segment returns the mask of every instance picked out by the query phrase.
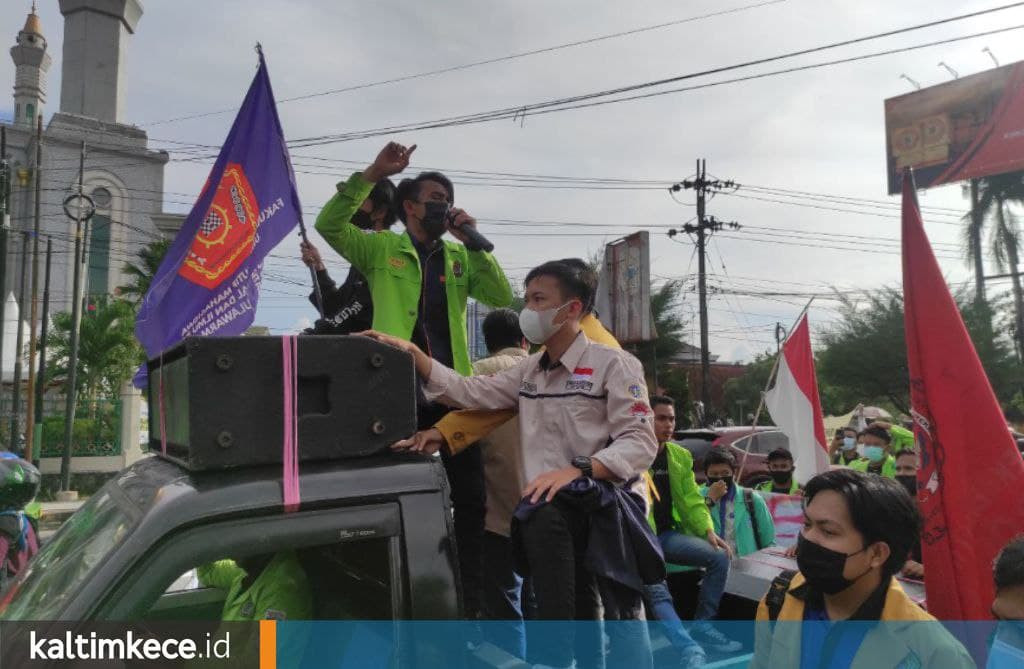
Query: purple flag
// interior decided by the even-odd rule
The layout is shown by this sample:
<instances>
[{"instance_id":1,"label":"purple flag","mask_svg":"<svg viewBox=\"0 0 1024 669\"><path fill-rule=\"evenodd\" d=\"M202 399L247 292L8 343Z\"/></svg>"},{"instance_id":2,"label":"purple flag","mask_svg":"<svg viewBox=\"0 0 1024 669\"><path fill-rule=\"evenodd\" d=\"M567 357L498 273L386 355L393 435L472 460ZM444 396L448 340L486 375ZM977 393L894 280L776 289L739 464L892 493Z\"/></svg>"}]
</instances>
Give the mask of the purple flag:
<instances>
[{"instance_id":1,"label":"purple flag","mask_svg":"<svg viewBox=\"0 0 1024 669\"><path fill-rule=\"evenodd\" d=\"M264 57L259 51L259 68L202 192L158 270L142 303L136 321L136 335L151 359L188 336L238 335L253 322L259 294L264 257L299 223L302 215L291 164L278 115ZM135 380L139 386L145 377L145 366Z\"/></svg>"}]
</instances>

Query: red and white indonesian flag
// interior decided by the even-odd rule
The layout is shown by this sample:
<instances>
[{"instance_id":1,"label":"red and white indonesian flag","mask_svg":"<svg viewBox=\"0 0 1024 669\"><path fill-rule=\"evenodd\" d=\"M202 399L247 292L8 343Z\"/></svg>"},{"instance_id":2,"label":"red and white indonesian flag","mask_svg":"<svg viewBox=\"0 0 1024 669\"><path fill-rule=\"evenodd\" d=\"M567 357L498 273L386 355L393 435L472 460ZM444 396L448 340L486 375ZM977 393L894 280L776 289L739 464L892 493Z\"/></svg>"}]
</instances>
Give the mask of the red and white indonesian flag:
<instances>
[{"instance_id":1,"label":"red and white indonesian flag","mask_svg":"<svg viewBox=\"0 0 1024 669\"><path fill-rule=\"evenodd\" d=\"M810 341L808 321L805 313L783 345L774 387L765 394L765 403L775 423L788 437L790 451L794 458L797 481L802 485L815 475L829 469L826 437Z\"/></svg>"}]
</instances>

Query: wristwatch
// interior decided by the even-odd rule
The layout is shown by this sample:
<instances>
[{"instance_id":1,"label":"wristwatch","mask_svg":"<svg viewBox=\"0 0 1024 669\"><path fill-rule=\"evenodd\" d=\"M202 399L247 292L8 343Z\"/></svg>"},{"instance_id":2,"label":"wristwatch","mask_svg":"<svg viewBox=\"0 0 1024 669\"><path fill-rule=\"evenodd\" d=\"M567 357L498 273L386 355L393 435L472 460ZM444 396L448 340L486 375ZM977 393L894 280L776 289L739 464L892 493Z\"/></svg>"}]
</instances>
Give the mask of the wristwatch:
<instances>
[{"instance_id":1,"label":"wristwatch","mask_svg":"<svg viewBox=\"0 0 1024 669\"><path fill-rule=\"evenodd\" d=\"M572 459L571 464L573 467L577 468L582 472L582 476L588 478L592 478L593 474L592 461L590 457L586 456L577 456Z\"/></svg>"}]
</instances>

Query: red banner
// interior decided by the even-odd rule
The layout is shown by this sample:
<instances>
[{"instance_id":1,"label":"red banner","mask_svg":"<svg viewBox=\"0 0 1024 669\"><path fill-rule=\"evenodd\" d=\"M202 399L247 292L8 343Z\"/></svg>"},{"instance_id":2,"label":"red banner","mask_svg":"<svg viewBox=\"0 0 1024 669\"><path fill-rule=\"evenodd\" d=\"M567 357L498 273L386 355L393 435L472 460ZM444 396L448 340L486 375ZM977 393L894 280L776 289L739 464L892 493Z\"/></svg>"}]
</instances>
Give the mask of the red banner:
<instances>
[{"instance_id":1,"label":"red banner","mask_svg":"<svg viewBox=\"0 0 1024 669\"><path fill-rule=\"evenodd\" d=\"M925 519L922 544L929 612L943 620L978 620L991 618L990 608L994 595L991 563L1002 546L1024 529L1024 507L1020 496L1024 486L1024 465L1001 410L925 234L910 170L903 183L902 252L906 339L916 442L921 455L918 489L919 504Z\"/></svg>"}]
</instances>

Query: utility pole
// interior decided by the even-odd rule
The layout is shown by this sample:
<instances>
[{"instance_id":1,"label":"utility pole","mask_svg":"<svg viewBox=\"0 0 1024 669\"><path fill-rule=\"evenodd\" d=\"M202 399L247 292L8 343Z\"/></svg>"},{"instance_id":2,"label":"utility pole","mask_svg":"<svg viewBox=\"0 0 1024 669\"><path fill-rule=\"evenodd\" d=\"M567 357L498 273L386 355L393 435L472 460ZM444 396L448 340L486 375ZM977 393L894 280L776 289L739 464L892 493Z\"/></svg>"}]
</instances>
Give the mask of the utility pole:
<instances>
[{"instance_id":1,"label":"utility pole","mask_svg":"<svg viewBox=\"0 0 1024 669\"><path fill-rule=\"evenodd\" d=\"M9 211L10 188L11 184L10 169L6 152L6 126L0 125L0 376L2 376L3 346L5 308L7 295L6 286L8 242L8 233L10 228Z\"/></svg>"},{"instance_id":2,"label":"utility pole","mask_svg":"<svg viewBox=\"0 0 1024 669\"><path fill-rule=\"evenodd\" d=\"M84 140L81 145L79 176L76 195L69 196L64 203L65 213L76 221L74 257L72 263L74 273L72 303L72 324L70 336L70 351L68 373L65 387L66 401L64 441L61 468L61 492L71 499L78 497L70 491L71 474L70 470L74 419L76 407L76 378L82 308L81 301L82 267L79 258L84 252L82 240L84 222L93 216L95 209L91 199L84 192L84 166L86 151L86 145ZM73 217L70 209L72 203L76 204Z\"/></svg>"},{"instance_id":3,"label":"utility pole","mask_svg":"<svg viewBox=\"0 0 1024 669\"><path fill-rule=\"evenodd\" d=\"M706 277L706 245L710 234L727 226L733 229L739 229L740 225L734 222L724 223L706 215L706 197L709 192L713 193L738 186L733 181L707 180L706 160L697 159L697 176L692 181L688 179L671 187L674 192L684 189L692 189L696 192L697 202L697 225L687 224L681 229L688 234L696 234L696 239L698 262L698 282L701 349L701 397L704 407L704 423L707 424L711 413L710 388L710 361ZM667 233L673 238L680 231L673 229Z\"/></svg>"},{"instance_id":4,"label":"utility pole","mask_svg":"<svg viewBox=\"0 0 1024 669\"><path fill-rule=\"evenodd\" d=\"M42 440L43 400L45 389L46 358L47 348L51 273L52 249L52 239L48 237L46 252L45 279L43 294L43 300L38 372L35 390L35 407L34 418L35 424L34 441L26 444L26 460L31 461L34 453L36 458L40 457Z\"/></svg>"},{"instance_id":5,"label":"utility pole","mask_svg":"<svg viewBox=\"0 0 1024 669\"><path fill-rule=\"evenodd\" d=\"M26 279L28 263L29 241L29 233L23 231L23 247L19 294L19 311L18 315L15 348L14 376L12 387L12 408L10 429L12 452L16 452L19 434L20 392L22 369L24 326L24 318L21 312L26 298Z\"/></svg>"},{"instance_id":6,"label":"utility pole","mask_svg":"<svg viewBox=\"0 0 1024 669\"><path fill-rule=\"evenodd\" d=\"M36 327L38 312L39 268L39 242L41 218L42 146L43 116L39 114L37 118L36 152L34 176L34 213L32 255L31 301L29 327L29 354L26 415L26 442L25 451L26 459L31 461L32 446L34 442L35 414L34 408L35 398L35 383Z\"/></svg>"}]
</instances>

